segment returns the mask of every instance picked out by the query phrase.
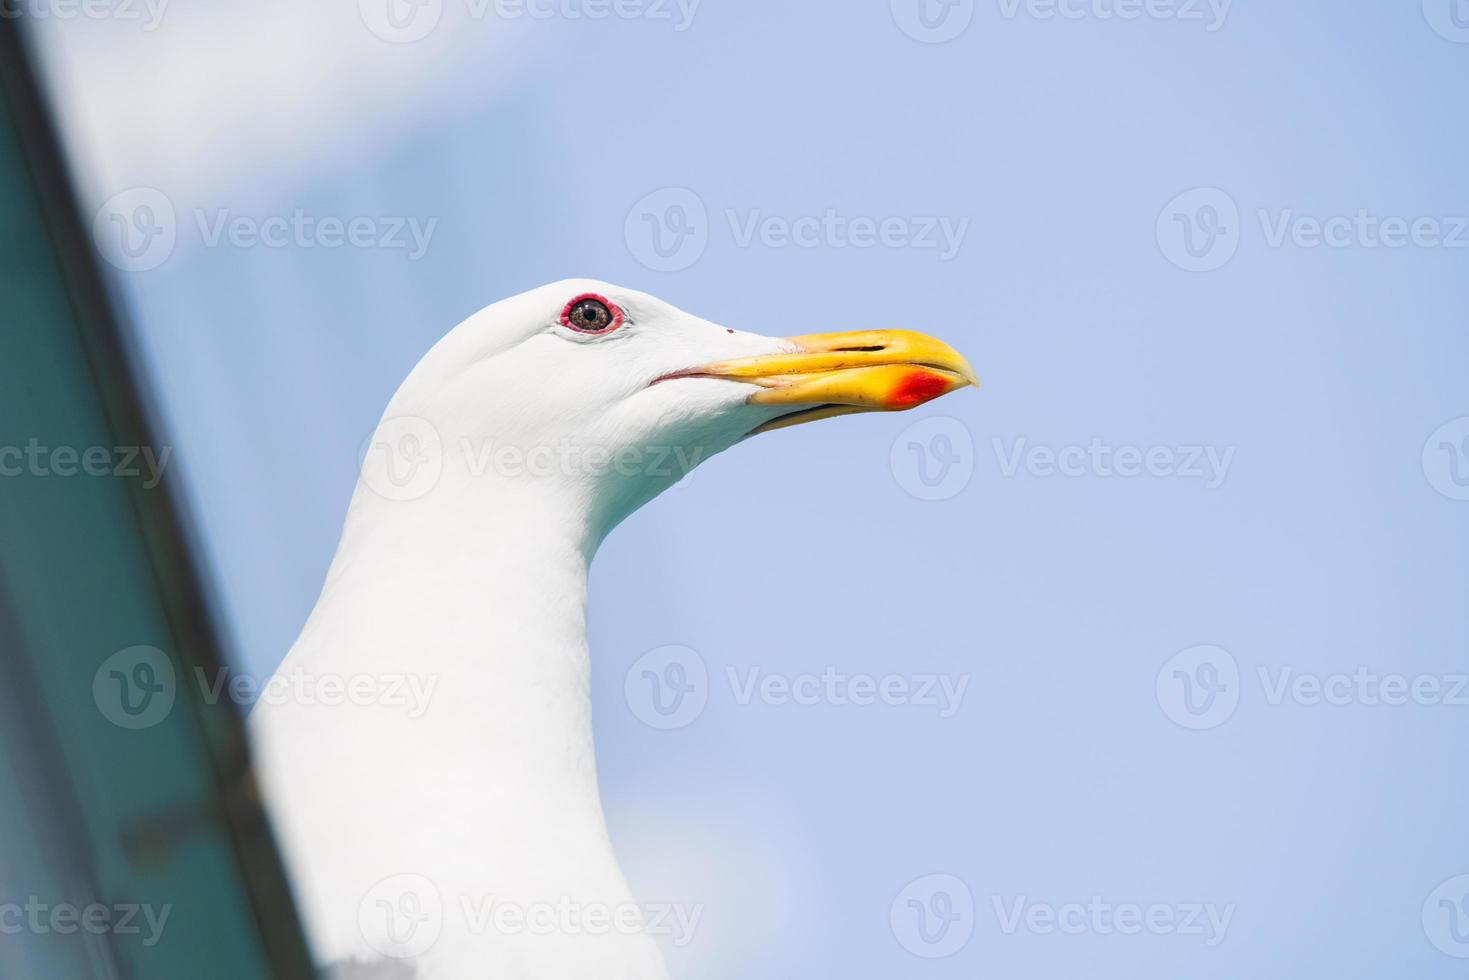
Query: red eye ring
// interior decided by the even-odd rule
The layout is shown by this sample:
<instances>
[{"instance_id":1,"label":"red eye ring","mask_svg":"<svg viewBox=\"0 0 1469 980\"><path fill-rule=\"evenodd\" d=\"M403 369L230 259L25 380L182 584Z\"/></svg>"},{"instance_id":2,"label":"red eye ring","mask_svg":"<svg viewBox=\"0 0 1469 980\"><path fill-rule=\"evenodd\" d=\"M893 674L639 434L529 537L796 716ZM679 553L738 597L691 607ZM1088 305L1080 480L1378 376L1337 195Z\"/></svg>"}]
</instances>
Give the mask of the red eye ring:
<instances>
[{"instance_id":1,"label":"red eye ring","mask_svg":"<svg viewBox=\"0 0 1469 980\"><path fill-rule=\"evenodd\" d=\"M579 333L592 334L604 334L616 329L625 321L622 309L601 294L585 293L575 297L566 304L558 321L564 326ZM572 315L584 304L595 304L605 311L608 319L605 325L600 325L593 329L584 325L587 321L585 316L576 317ZM598 314L597 321L602 318Z\"/></svg>"}]
</instances>

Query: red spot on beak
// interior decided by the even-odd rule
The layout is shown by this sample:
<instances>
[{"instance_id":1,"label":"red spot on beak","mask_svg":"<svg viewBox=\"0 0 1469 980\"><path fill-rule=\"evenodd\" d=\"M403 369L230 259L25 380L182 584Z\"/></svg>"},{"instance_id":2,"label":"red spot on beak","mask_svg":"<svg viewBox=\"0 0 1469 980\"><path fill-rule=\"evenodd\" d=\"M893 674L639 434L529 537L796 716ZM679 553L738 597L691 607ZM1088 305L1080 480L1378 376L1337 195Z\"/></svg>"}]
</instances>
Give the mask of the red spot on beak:
<instances>
[{"instance_id":1,"label":"red spot on beak","mask_svg":"<svg viewBox=\"0 0 1469 980\"><path fill-rule=\"evenodd\" d=\"M938 397L948 392L951 387L951 380L942 374L921 370L915 370L905 375L894 388L888 398L894 406L909 407L918 405Z\"/></svg>"}]
</instances>

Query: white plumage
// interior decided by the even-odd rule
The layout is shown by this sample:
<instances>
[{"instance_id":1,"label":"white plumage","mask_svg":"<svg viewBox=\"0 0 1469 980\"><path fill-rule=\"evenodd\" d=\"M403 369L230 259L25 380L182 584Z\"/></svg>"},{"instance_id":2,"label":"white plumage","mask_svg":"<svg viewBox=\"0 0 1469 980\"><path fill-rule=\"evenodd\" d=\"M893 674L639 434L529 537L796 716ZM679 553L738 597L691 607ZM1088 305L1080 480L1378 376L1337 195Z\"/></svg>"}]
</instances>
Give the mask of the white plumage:
<instances>
[{"instance_id":1,"label":"white plumage","mask_svg":"<svg viewBox=\"0 0 1469 980\"><path fill-rule=\"evenodd\" d=\"M262 781L316 955L351 977L415 977L421 980L650 980L666 976L655 942L626 919L601 928L599 908L620 916L637 907L614 857L599 799L592 736L585 618L587 567L600 542L618 522L684 474L616 464L652 449L681 448L684 460L703 460L783 416L909 406L973 380L961 358L939 345L916 357L911 336L843 345L766 338L700 320L646 295L594 281L565 281L490 306L454 329L425 356L393 398L373 439L321 597L280 671L341 680L347 697L262 703L250 719ZM622 319L609 331L587 333L564 321L569 302L587 297ZM420 707L386 695L394 679L411 677L432 696ZM515 926L515 912L544 920ZM900 381L918 394L895 394ZM551 465L528 465L533 452Z\"/></svg>"}]
</instances>

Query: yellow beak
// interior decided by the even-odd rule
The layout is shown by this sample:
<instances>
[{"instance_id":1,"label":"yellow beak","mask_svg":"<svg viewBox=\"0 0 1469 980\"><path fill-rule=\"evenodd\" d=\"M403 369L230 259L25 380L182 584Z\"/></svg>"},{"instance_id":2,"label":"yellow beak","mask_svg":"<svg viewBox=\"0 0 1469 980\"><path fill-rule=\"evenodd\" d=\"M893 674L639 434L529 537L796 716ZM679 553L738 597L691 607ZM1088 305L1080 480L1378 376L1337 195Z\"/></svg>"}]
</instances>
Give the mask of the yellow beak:
<instances>
[{"instance_id":1,"label":"yellow beak","mask_svg":"<svg viewBox=\"0 0 1469 980\"><path fill-rule=\"evenodd\" d=\"M968 362L947 344L921 333L909 331L866 331L862 332L804 335L787 340L798 348L795 352L718 362L683 373L687 376L722 378L757 385L764 389L749 396L749 404L813 406L762 424L757 433L840 415L871 411L903 411L968 385L978 386L978 380Z\"/></svg>"}]
</instances>

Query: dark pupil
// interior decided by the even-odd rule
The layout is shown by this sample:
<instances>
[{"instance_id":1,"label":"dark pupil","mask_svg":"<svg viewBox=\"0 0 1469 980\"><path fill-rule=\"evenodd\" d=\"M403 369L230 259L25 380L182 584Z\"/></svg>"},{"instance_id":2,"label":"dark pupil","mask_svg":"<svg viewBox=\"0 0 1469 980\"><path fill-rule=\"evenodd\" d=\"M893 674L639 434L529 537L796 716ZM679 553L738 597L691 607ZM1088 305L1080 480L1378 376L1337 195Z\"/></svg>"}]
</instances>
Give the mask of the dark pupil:
<instances>
[{"instance_id":1,"label":"dark pupil","mask_svg":"<svg viewBox=\"0 0 1469 980\"><path fill-rule=\"evenodd\" d=\"M588 301L581 305L578 311L578 318L588 326L598 327L604 324L609 317L605 308L599 303Z\"/></svg>"}]
</instances>

